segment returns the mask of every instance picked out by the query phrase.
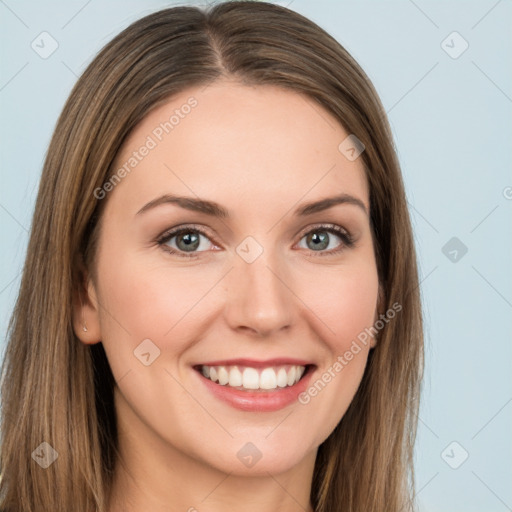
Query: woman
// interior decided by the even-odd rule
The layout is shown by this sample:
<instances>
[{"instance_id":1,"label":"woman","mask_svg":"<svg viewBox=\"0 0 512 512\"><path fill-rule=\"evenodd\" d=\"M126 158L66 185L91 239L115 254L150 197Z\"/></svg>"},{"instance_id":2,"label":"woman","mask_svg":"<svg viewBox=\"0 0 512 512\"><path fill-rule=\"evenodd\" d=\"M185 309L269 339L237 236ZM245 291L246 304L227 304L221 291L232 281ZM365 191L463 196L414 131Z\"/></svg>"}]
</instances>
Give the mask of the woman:
<instances>
[{"instance_id":1,"label":"woman","mask_svg":"<svg viewBox=\"0 0 512 512\"><path fill-rule=\"evenodd\" d=\"M291 10L262 2L228 2L207 9L177 7L154 13L132 24L104 48L79 79L59 119L44 166L19 297L12 318L2 373L1 509L7 511L57 511L226 510L390 511L411 510L414 485L412 456L423 358L421 313L414 245L401 175L385 113L370 80L343 47L316 25Z\"/></svg>"}]
</instances>

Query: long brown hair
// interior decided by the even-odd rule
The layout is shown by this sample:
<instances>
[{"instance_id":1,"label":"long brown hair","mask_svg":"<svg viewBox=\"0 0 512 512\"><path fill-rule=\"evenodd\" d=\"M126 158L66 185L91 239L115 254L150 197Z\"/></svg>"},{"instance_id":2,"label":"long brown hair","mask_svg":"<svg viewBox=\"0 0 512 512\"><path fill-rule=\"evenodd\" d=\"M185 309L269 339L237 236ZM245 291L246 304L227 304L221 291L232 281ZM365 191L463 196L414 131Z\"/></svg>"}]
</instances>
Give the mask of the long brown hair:
<instances>
[{"instance_id":1,"label":"long brown hair","mask_svg":"<svg viewBox=\"0 0 512 512\"><path fill-rule=\"evenodd\" d=\"M415 250L402 178L385 111L368 77L344 48L313 22L286 8L264 2L238 1L217 4L205 11L195 7L175 7L156 12L132 24L105 46L78 80L60 116L44 164L19 295L9 324L7 348L2 366L1 398L2 404L0 508L5 512L106 511L118 452L113 394L115 383L101 343L91 346L80 343L72 328L72 310L77 291L82 285L81 264L93 275L101 213L108 198L99 202L94 193L113 173L112 163L128 133L153 109L185 89L227 77L250 85L271 84L304 94L335 116L347 132L356 135L366 148L362 155L370 192L371 223L383 296L380 307L382 313L398 302L402 307L397 319L384 325L376 348L371 350L361 385L341 422L318 450L310 499L317 512L398 512L412 509L414 489L413 454L423 363L423 333ZM45 441L58 452L58 461L43 471L32 454Z\"/></svg>"}]
</instances>

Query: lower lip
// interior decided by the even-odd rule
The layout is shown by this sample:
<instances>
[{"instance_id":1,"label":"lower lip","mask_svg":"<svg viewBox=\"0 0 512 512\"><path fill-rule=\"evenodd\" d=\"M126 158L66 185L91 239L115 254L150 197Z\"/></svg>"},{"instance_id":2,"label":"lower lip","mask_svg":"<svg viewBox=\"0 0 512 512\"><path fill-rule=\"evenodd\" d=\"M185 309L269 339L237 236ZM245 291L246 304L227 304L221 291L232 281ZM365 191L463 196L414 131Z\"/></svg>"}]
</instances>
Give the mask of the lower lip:
<instances>
[{"instance_id":1,"label":"lower lip","mask_svg":"<svg viewBox=\"0 0 512 512\"><path fill-rule=\"evenodd\" d=\"M279 410L299 400L298 397L307 387L314 369L313 367L308 367L307 371L299 381L292 386L266 391L242 391L231 387L227 385L220 385L203 376L200 372L194 370L198 375L206 387L215 397L237 409L254 412L270 412Z\"/></svg>"}]
</instances>

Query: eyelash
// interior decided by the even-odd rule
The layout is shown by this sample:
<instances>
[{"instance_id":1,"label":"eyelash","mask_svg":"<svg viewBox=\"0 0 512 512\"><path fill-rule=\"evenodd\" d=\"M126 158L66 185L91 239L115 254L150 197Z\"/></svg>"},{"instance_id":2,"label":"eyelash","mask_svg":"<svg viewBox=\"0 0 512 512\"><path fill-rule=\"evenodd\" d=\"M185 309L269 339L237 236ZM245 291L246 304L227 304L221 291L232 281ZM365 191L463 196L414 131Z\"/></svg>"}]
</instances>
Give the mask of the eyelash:
<instances>
[{"instance_id":1,"label":"eyelash","mask_svg":"<svg viewBox=\"0 0 512 512\"><path fill-rule=\"evenodd\" d=\"M188 233L197 233L209 239L211 238L204 230L197 226L193 225L188 225L176 228L165 232L157 238L156 242L165 251L173 255L186 258L195 258L203 251L187 253L182 251L178 251L166 245L171 239L181 234ZM319 251L321 252L311 251L318 256L329 256L336 255L346 249L354 246L354 240L351 234L344 229L334 224L321 224L301 234L300 240L312 232L327 232L337 235L342 241L341 245L336 249L328 251Z\"/></svg>"}]
</instances>

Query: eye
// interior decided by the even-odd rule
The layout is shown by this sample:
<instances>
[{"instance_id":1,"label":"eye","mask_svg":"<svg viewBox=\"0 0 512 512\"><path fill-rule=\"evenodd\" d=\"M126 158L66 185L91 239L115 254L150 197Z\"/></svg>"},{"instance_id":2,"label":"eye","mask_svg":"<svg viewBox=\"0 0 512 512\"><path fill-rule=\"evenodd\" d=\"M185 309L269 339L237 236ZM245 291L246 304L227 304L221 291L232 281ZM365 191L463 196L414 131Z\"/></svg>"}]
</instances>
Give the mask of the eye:
<instances>
[{"instance_id":1,"label":"eye","mask_svg":"<svg viewBox=\"0 0 512 512\"><path fill-rule=\"evenodd\" d=\"M208 249L208 245L211 245L207 233L201 229L190 226L183 227L174 229L163 234L157 241L158 244L163 247L163 249L172 254L175 254L182 257L195 257L197 252L202 252ZM204 238L209 241L202 243L201 238Z\"/></svg>"},{"instance_id":2,"label":"eye","mask_svg":"<svg viewBox=\"0 0 512 512\"><path fill-rule=\"evenodd\" d=\"M332 224L324 224L311 229L304 234L301 239L306 239L306 248L316 253L320 256L337 254L346 248L350 248L354 245L354 241L349 232L339 226ZM334 239L337 238L341 240L341 243L336 244ZM327 251L324 249L331 249Z\"/></svg>"},{"instance_id":3,"label":"eye","mask_svg":"<svg viewBox=\"0 0 512 512\"><path fill-rule=\"evenodd\" d=\"M211 241L209 236L203 229L193 226L182 226L165 232L156 242L168 253L181 257L190 258L197 257L198 253L208 251L209 245L215 245ZM306 239L306 248L320 256L325 256L337 254L346 248L350 248L354 245L354 241L350 233L341 227L333 224L324 224L308 230L301 236L301 240ZM338 238L342 242L333 245L333 239Z\"/></svg>"}]
</instances>

